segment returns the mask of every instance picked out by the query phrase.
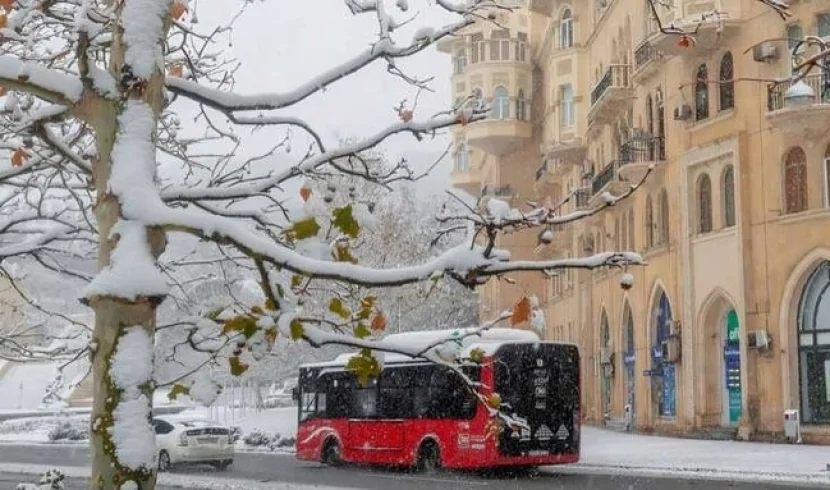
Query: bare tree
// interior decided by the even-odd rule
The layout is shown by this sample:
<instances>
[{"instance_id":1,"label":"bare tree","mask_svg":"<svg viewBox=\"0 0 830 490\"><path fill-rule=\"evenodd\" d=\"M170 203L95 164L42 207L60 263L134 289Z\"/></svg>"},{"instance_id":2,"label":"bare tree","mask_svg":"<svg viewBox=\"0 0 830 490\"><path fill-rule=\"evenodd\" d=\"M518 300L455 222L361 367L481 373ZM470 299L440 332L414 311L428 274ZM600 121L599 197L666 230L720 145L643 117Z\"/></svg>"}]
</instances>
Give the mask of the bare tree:
<instances>
[{"instance_id":1,"label":"bare tree","mask_svg":"<svg viewBox=\"0 0 830 490\"><path fill-rule=\"evenodd\" d=\"M331 170L382 185L416 176L404 161L390 174L378 174L361 165L341 166L394 135L409 134L420 139L459 124L471 124L485 117L488 109L466 107L430 115L417 114L413 107L396 107L398 120L379 132L331 149L307 122L284 112L329 86L374 63L385 63L391 76L400 77L421 91L429 81L406 73L398 64L501 8L496 2L436 0L432 6L457 15L456 21L441 28L421 28L411 41L397 39L396 30L407 21L407 1L345 0L350 13L377 18L379 38L362 52L288 92L245 95L233 91L237 63L223 58L217 50L232 26L196 27L183 0L15 0L2 2L0 76L7 110L3 120L2 145L11 150L11 167L0 178L5 186L51 197L78 213L79 220L63 224L59 212L41 214L51 225L26 231L29 238L11 252L32 254L49 246L57 252L68 249L59 241L77 229L98 237L98 271L82 295L96 316L90 346L94 399L91 424L92 486L97 489L154 488L156 451L150 417L154 378L153 343L157 328L157 308L169 293L170 278L160 265L169 234L184 234L214 243L225 257L256 272L265 302L207 311L199 322L164 327L183 331L186 346L211 356L234 344L228 363L231 374L243 374L257 354L272 347L277 336L305 341L314 346L337 344L363 348L354 368L368 375L380 369L374 351L395 351L456 367L433 350L368 339L366 329L382 330L387 322L375 297L368 295L329 308L337 319L311 314L304 308L308 289L322 279L365 288L393 287L450 278L470 288L515 271L549 271L567 268L623 267L644 262L635 252L609 252L587 258L544 261L514 261L495 245L498 235L571 222L598 211L561 215L558 208L528 204L517 210L497 200L438 216L448 229L471 229L465 241L419 264L387 268L360 265L351 250L362 231L352 204L335 207L326 219L290 215L282 186L292 179L329 179ZM245 126L289 128L262 156L242 157L238 129ZM301 132L311 141L304 154L288 165L269 165L270 157L288 148ZM159 175L161 165L177 165L183 170L176 181ZM610 206L632 194L641 183L634 183L622 196L605 195L604 204ZM513 310L484 323L471 336L517 314ZM179 386L179 391L211 392L193 384ZM195 123L181 123L195 102Z\"/></svg>"}]
</instances>

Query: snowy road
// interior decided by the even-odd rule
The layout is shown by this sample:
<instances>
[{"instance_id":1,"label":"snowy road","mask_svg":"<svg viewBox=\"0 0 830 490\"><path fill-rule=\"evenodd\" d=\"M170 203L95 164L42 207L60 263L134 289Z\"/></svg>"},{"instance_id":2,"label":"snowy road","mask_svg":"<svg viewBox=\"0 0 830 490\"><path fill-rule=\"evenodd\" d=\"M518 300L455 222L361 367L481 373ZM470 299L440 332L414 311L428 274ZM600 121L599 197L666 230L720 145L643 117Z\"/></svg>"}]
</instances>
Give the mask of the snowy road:
<instances>
[{"instance_id":1,"label":"snowy road","mask_svg":"<svg viewBox=\"0 0 830 490\"><path fill-rule=\"evenodd\" d=\"M373 490L456 490L462 489L525 490L689 490L701 488L701 481L578 474L565 470L567 474L543 474L537 477L505 480L460 473L445 473L429 476L388 471L371 471L359 468L328 468L320 465L300 463L288 455L254 454L238 454L232 471L217 473L213 469L193 467L177 469L172 475L200 474L210 478L214 483L227 482L229 486L238 486L240 480L252 480L259 483L274 484L278 482L290 483L289 487L311 485L321 485L331 487ZM32 477L24 477L10 473L16 463L22 466L48 464L57 467L83 467L88 465L88 450L76 447L0 445L0 488L14 488L11 482L32 481ZM703 484L707 490L779 490L785 487L768 484L743 484L710 481ZM82 480L71 480L67 490L86 488ZM172 487L159 487L166 490Z\"/></svg>"}]
</instances>

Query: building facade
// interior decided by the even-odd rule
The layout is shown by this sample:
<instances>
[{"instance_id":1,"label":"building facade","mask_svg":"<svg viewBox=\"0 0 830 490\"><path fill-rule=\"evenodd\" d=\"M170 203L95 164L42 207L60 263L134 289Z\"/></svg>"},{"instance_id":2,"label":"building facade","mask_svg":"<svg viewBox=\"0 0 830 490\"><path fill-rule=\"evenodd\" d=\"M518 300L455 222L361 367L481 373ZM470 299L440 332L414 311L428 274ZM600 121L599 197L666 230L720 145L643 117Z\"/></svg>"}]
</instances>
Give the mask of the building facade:
<instances>
[{"instance_id":1,"label":"building facade","mask_svg":"<svg viewBox=\"0 0 830 490\"><path fill-rule=\"evenodd\" d=\"M602 206L602 192L621 193L650 172L643 186L624 201L572 226L555 229L553 243L541 247L534 231L503 236L500 244L521 259L586 256L609 250L633 250L643 254L649 265L630 269L636 280L630 289L620 288L621 270L569 271L549 278L536 273L516 276L517 285L494 280L482 288L482 315L510 306L521 294L537 294L546 309L547 338L576 342L582 350L583 414L591 422L623 421L628 407L634 427L668 433L733 432L744 438L783 438L785 410L799 410L804 441L830 441L830 85L817 69L798 83L792 82L794 41L807 35L830 36L830 0L792 1L791 17L786 20L757 0L676 0L651 3L647 0L504 0L516 10L495 9L489 21L470 26L461 36L442 41L437 48L453 58L452 86L455 103L487 103L491 109L490 118L455 129L455 186L475 195L493 195L519 206L530 198L557 204L570 195L564 213ZM696 33L688 38L659 28L673 23Z\"/></svg>"}]
</instances>

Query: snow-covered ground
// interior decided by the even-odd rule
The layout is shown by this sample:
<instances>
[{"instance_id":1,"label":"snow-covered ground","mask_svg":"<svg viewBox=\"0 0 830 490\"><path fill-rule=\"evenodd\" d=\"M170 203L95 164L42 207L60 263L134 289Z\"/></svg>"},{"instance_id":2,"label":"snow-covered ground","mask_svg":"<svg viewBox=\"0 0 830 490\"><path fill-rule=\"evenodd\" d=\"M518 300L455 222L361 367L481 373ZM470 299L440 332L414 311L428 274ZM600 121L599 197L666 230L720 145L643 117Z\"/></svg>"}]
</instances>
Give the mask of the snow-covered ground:
<instances>
[{"instance_id":1,"label":"snow-covered ground","mask_svg":"<svg viewBox=\"0 0 830 490\"><path fill-rule=\"evenodd\" d=\"M6 412L16 410L35 410L43 406L43 399L48 387L53 381L58 371L58 367L64 365L65 361L58 362L44 362L16 363L6 367L6 372L0 378L0 391L3 395L0 399L0 411ZM64 367L64 378L66 384L73 382L80 376L85 374L87 366L80 362L74 362Z\"/></svg>"}]
</instances>

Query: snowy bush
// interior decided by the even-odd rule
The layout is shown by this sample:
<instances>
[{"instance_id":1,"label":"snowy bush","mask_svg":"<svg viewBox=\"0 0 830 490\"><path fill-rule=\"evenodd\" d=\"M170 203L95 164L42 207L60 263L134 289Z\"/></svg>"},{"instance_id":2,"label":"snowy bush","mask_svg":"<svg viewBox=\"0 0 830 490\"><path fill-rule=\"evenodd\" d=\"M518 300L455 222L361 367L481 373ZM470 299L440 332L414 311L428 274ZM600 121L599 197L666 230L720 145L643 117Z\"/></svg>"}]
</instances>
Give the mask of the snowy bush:
<instances>
[{"instance_id":1,"label":"snowy bush","mask_svg":"<svg viewBox=\"0 0 830 490\"><path fill-rule=\"evenodd\" d=\"M48 432L48 439L53 442L64 441L84 441L89 439L89 430L86 421L74 419L62 419Z\"/></svg>"},{"instance_id":2,"label":"snowy bush","mask_svg":"<svg viewBox=\"0 0 830 490\"><path fill-rule=\"evenodd\" d=\"M65 477L59 470L56 469L45 472L41 477L38 484L25 483L21 483L16 486L16 490L64 490L65 486L64 481Z\"/></svg>"},{"instance_id":3,"label":"snowy bush","mask_svg":"<svg viewBox=\"0 0 830 490\"><path fill-rule=\"evenodd\" d=\"M275 433L271 433L257 429L255 429L245 434L242 440L246 446L267 449L271 451L293 448L296 442L296 438L292 436L285 436Z\"/></svg>"}]
</instances>

